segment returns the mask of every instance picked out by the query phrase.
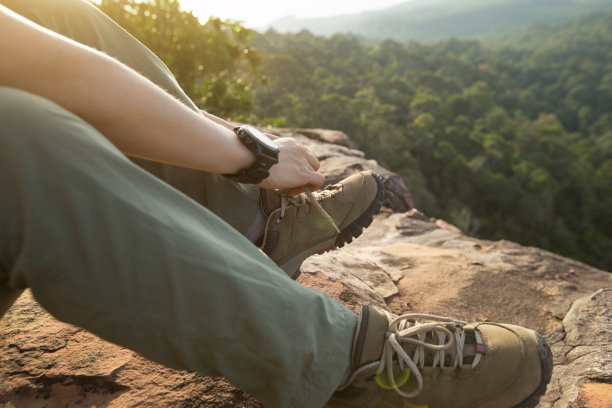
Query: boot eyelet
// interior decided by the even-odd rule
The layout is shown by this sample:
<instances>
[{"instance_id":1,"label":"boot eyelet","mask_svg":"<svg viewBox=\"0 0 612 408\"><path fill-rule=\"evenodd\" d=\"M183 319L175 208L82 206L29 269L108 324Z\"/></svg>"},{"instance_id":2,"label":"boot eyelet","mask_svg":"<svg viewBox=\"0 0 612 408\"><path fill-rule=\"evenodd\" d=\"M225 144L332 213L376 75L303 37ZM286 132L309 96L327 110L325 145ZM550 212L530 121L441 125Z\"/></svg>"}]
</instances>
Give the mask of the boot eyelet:
<instances>
[{"instance_id":1,"label":"boot eyelet","mask_svg":"<svg viewBox=\"0 0 612 408\"><path fill-rule=\"evenodd\" d=\"M279 216L276 220L276 222L275 220L276 224L280 224L283 220L283 219L284 218Z\"/></svg>"}]
</instances>

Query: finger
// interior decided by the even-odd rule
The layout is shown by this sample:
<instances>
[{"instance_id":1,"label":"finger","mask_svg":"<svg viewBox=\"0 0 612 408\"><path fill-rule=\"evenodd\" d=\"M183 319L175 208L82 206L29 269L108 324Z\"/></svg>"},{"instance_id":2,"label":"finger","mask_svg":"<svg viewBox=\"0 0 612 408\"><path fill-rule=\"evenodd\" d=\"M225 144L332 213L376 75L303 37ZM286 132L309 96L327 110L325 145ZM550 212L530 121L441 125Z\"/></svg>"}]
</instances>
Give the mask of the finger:
<instances>
[{"instance_id":1,"label":"finger","mask_svg":"<svg viewBox=\"0 0 612 408\"><path fill-rule=\"evenodd\" d=\"M295 188L288 190L285 194L289 196L294 196L299 194L303 192L304 192L303 187L299 187Z\"/></svg>"},{"instance_id":2,"label":"finger","mask_svg":"<svg viewBox=\"0 0 612 408\"><path fill-rule=\"evenodd\" d=\"M307 160L311 166L315 171L319 169L320 165L320 163L316 156L314 154L309 148L302 144L298 142L296 142L301 149L306 155Z\"/></svg>"},{"instance_id":3,"label":"finger","mask_svg":"<svg viewBox=\"0 0 612 408\"><path fill-rule=\"evenodd\" d=\"M308 151L306 158L311 167L316 171L320 168L320 162L312 152Z\"/></svg>"},{"instance_id":4,"label":"finger","mask_svg":"<svg viewBox=\"0 0 612 408\"><path fill-rule=\"evenodd\" d=\"M311 191L316 191L320 189L325 182L326 178L322 174L314 172L310 172L308 176L307 181L306 187ZM300 187L295 187L288 190L286 194L290 196L296 195L304 192L304 186L298 186Z\"/></svg>"},{"instance_id":5,"label":"finger","mask_svg":"<svg viewBox=\"0 0 612 408\"><path fill-rule=\"evenodd\" d=\"M325 176L319 173L314 172L310 178L307 186L308 186L311 191L315 191L320 189L323 185L324 184L326 179Z\"/></svg>"}]
</instances>

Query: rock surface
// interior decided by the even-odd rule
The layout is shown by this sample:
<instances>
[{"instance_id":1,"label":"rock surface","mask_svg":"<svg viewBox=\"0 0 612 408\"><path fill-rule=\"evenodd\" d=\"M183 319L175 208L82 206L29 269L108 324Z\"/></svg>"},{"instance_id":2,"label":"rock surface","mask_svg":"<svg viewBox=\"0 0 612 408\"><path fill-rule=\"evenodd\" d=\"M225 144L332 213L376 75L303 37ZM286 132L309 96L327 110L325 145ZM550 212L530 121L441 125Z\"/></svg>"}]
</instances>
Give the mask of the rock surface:
<instances>
[{"instance_id":1,"label":"rock surface","mask_svg":"<svg viewBox=\"0 0 612 408\"><path fill-rule=\"evenodd\" d=\"M612 278L611 274L537 248L521 246L507 241L484 241L468 237L451 229L443 229L414 211L410 213L382 213L364 234L351 245L334 252L311 257L302 267L303 279L307 284L311 279L341 282L353 293L344 297L360 303L370 302L385 306L394 313L421 312L447 316L469 321L500 321L533 328L546 335L553 352L555 365L549 388L537 406L542 408L585 407L612 408L612 288Z\"/></svg>"},{"instance_id":2,"label":"rock surface","mask_svg":"<svg viewBox=\"0 0 612 408\"><path fill-rule=\"evenodd\" d=\"M386 209L378 215L370 228L352 244L336 251L311 257L303 264L299 283L322 290L355 310L360 303L373 303L386 307L394 313L420 312L437 314L467 320L503 321L533 328L547 335L554 355L555 365L550 385L537 406L542 408L585 407L612 408L612 288L612 274L542 250L505 241L490 242L471 238L441 220L432 220L415 210L405 213L412 205L409 191L387 182L386 187L393 200L387 202L397 211ZM0 407L156 406L197 407L261 407L257 402L222 379L207 378L195 373L171 370L149 361L131 351L106 342L79 328L58 322L41 309L27 291L0 321ZM333 179L355 169L370 168L381 170L375 162L364 158L362 153L346 146L328 145L309 139L305 140L321 160L323 167ZM394 174L384 170L388 181Z\"/></svg>"}]
</instances>

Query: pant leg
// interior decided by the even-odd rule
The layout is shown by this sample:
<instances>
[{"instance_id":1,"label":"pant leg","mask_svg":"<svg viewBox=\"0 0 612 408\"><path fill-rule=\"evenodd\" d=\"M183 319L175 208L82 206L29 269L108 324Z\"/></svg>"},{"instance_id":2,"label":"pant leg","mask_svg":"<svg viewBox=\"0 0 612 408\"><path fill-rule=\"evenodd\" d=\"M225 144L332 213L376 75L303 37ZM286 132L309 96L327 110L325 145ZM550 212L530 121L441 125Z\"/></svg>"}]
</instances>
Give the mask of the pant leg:
<instances>
[{"instance_id":1,"label":"pant leg","mask_svg":"<svg viewBox=\"0 0 612 408\"><path fill-rule=\"evenodd\" d=\"M195 370L207 375L222 375L269 407L319 407L331 396L347 365L356 315L318 290L306 288L289 279L278 267L238 232L213 213L130 162L109 141L84 121L46 99L16 89L0 87L0 272L0 291L30 288L41 305L60 320L78 325L108 340L134 350L148 358L174 368Z\"/></svg>"},{"instance_id":2,"label":"pant leg","mask_svg":"<svg viewBox=\"0 0 612 408\"><path fill-rule=\"evenodd\" d=\"M195 111L200 111L180 87L168 69L157 56L102 12L86 0L0 0L0 3L27 18L51 30L110 55L147 77ZM132 159L135 163L186 194L218 215L240 232L245 232L256 215L259 196L259 189L253 186L234 183L219 175L140 159Z\"/></svg>"}]
</instances>

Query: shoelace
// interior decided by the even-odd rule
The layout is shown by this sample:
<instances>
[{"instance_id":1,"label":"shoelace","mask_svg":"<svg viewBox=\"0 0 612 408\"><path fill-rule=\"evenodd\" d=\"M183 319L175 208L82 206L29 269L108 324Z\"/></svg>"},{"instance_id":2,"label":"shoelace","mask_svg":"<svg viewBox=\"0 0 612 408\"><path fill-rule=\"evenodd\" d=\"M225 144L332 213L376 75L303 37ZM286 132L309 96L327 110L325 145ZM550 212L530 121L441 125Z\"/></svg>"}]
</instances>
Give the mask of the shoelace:
<instances>
[{"instance_id":1,"label":"shoelace","mask_svg":"<svg viewBox=\"0 0 612 408\"><path fill-rule=\"evenodd\" d=\"M463 351L466 338L466 334L462 329L456 328L452 331L442 325L442 322L462 326L467 324L466 322L433 315L421 314L407 314L395 317L386 312L390 320L388 328L385 334L386 338L383 348L383 352L380 360L365 365L356 370L345 383L350 384L359 374L377 367L376 376L382 374L385 370L391 387L400 395L406 398L414 397L421 392L423 385L422 375L418 367L424 368L425 364L425 350L435 351L432 367L445 368L445 351L454 346L456 347L456 355L451 365L454 369L463 364ZM395 359L401 371L408 367L417 380L417 389L410 392L402 391L397 384L393 371L393 363ZM416 350L411 358L402 346L401 343L411 343L416 345ZM428 331L437 335L439 344L432 344L425 341ZM476 354L472 363L473 368L480 362L481 354ZM478 343L482 341L480 335L475 331L475 336ZM433 320L427 323L418 323L417 319Z\"/></svg>"},{"instance_id":2,"label":"shoelace","mask_svg":"<svg viewBox=\"0 0 612 408\"><path fill-rule=\"evenodd\" d=\"M317 199L308 187L304 186L303 188L309 200L319 212L330 224L335 229L336 233L340 234L341 232L338 227L335 223L330 215L324 210L320 204ZM284 218L285 212L289 205L292 204L298 206L306 203L304 196L298 195L293 197L287 196L283 194L281 197L281 208L280 219ZM319 199L331 196L331 190L322 190L319 194Z\"/></svg>"},{"instance_id":3,"label":"shoelace","mask_svg":"<svg viewBox=\"0 0 612 408\"><path fill-rule=\"evenodd\" d=\"M338 234L342 233L335 223L332 218L322 207L311 191L305 185L303 188L306 194L311 202L320 213L333 227ZM330 196L329 190L323 190L320 194L321 198L325 197L328 192Z\"/></svg>"},{"instance_id":4,"label":"shoelace","mask_svg":"<svg viewBox=\"0 0 612 408\"><path fill-rule=\"evenodd\" d=\"M287 208L291 205L299 206L306 203L306 199L301 194L293 197L282 194L281 197L281 212L277 219L281 221L284 217ZM342 233L331 217L322 207L314 195L305 185L303 188L308 199L321 214L334 228L337 234ZM267 241L269 223L266 221L262 243L262 245L258 248L262 249ZM331 191L326 189L321 191L319 194L319 199L331 196Z\"/></svg>"}]
</instances>

